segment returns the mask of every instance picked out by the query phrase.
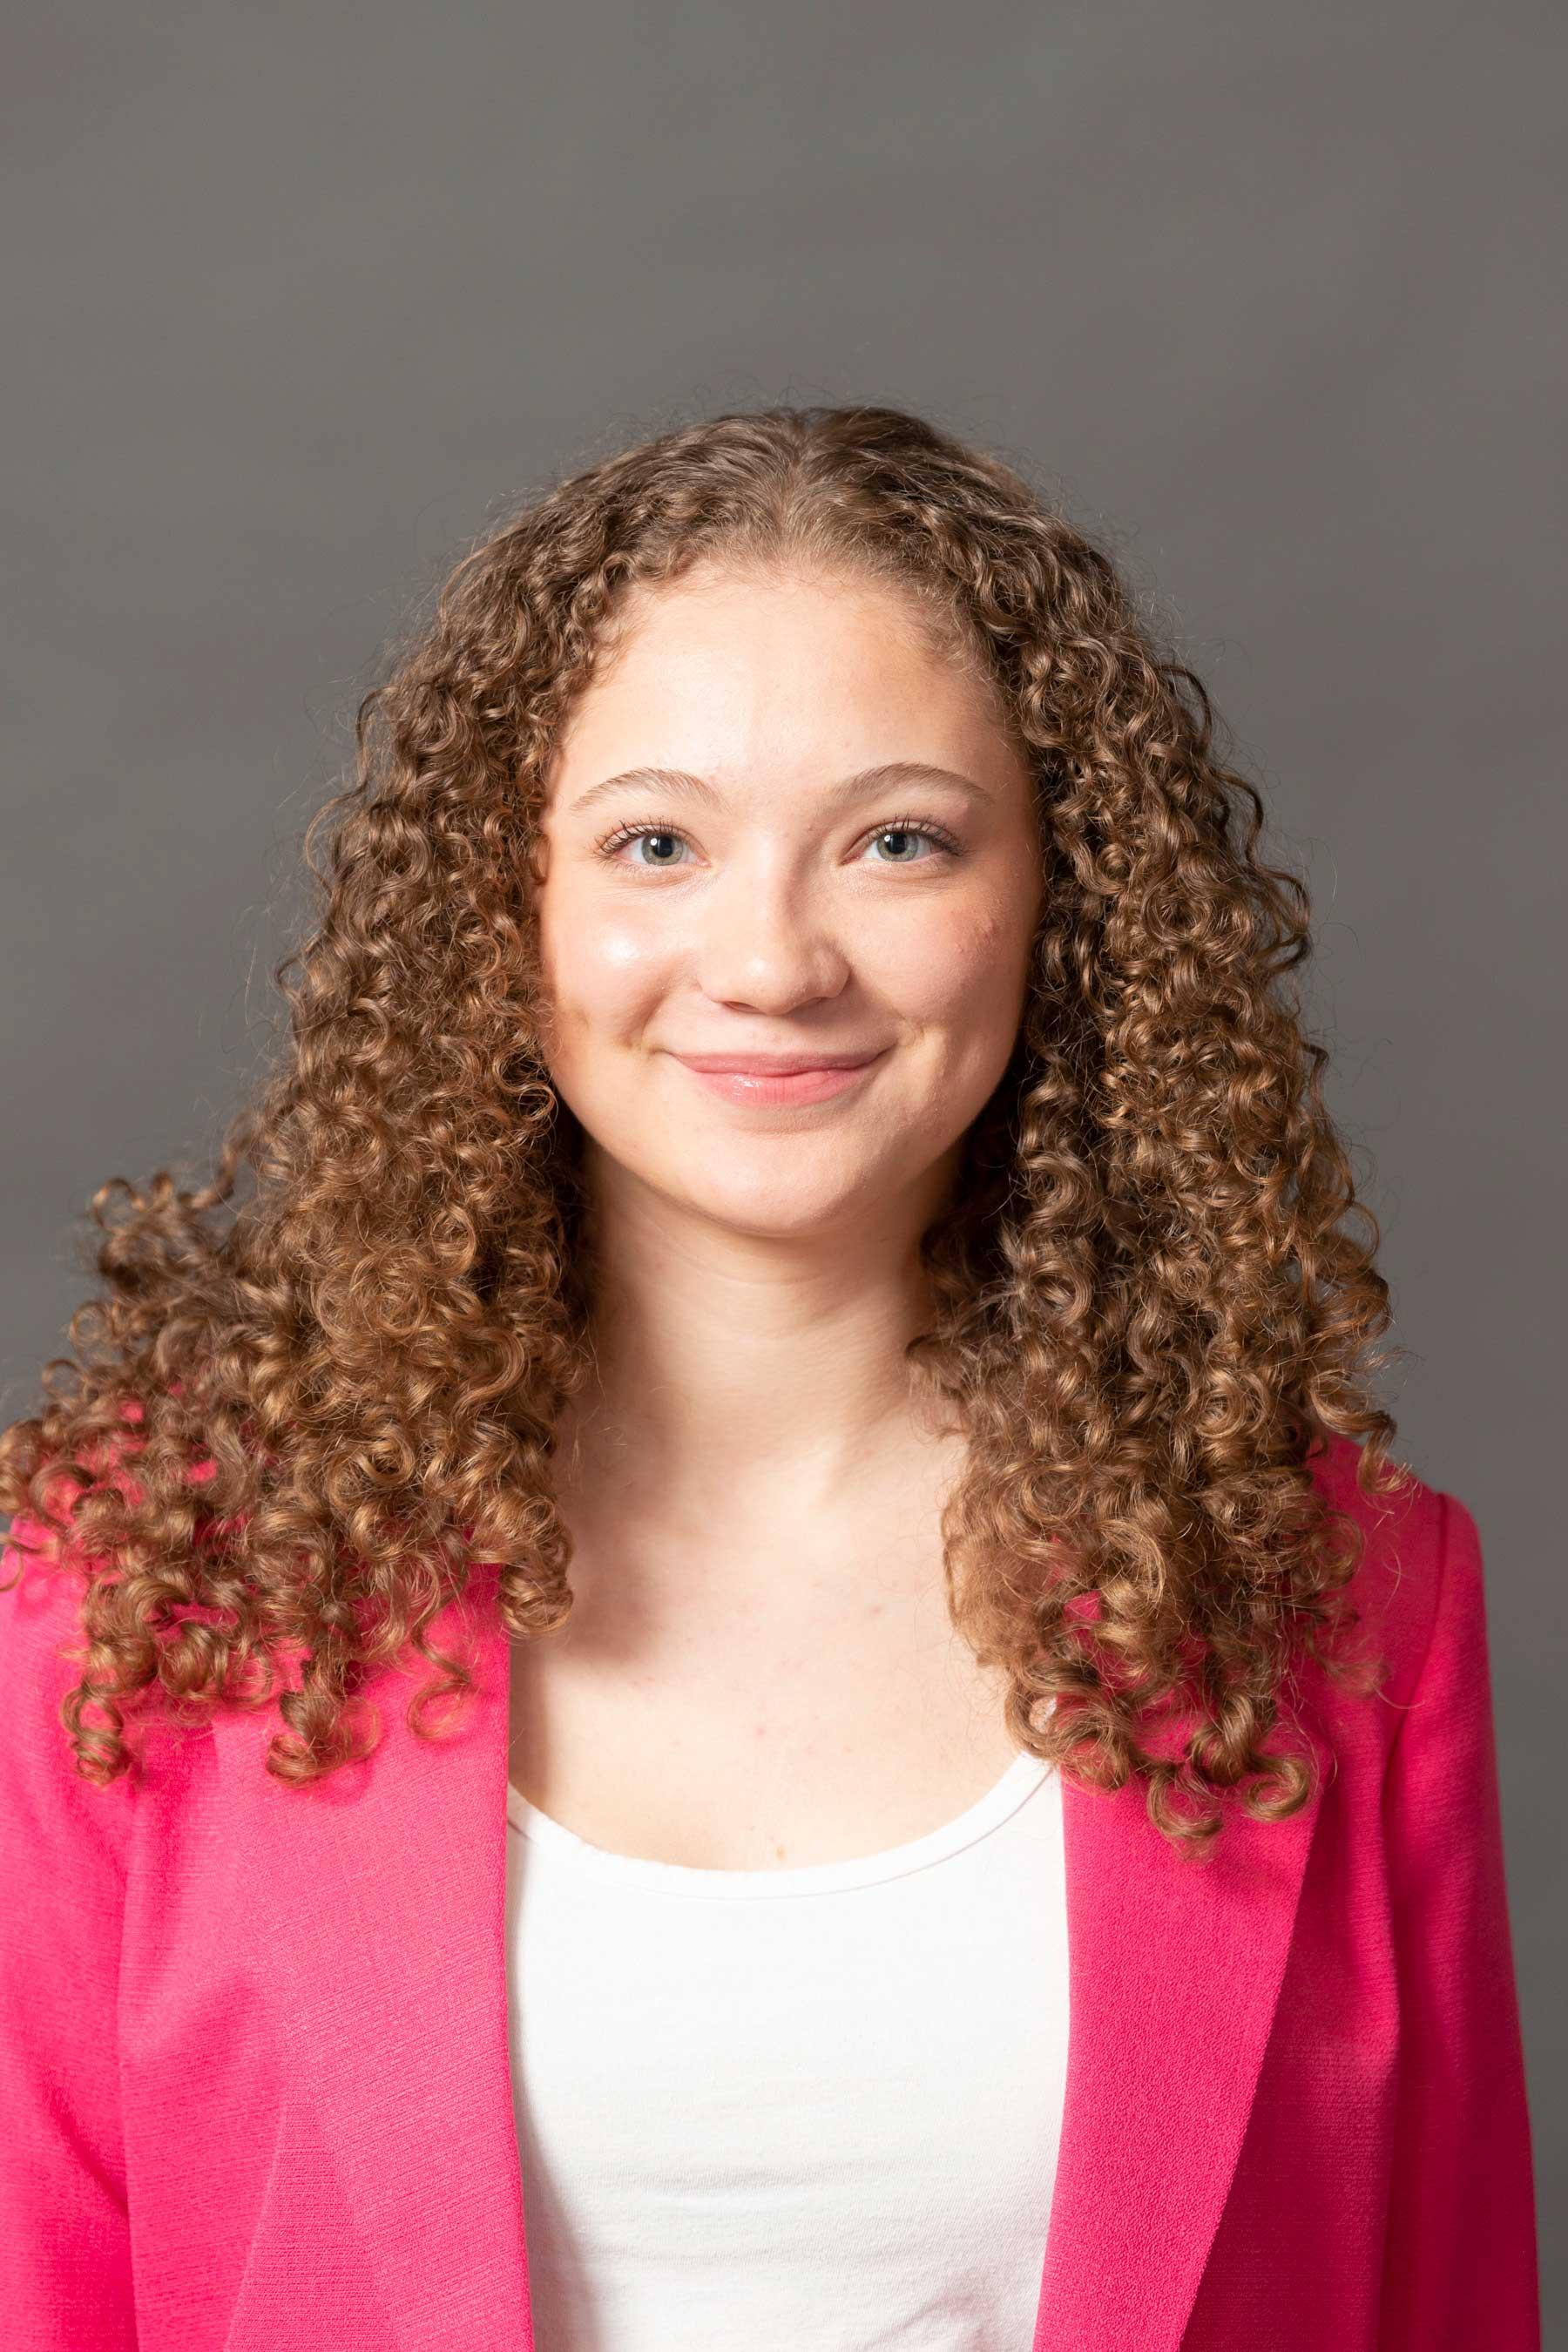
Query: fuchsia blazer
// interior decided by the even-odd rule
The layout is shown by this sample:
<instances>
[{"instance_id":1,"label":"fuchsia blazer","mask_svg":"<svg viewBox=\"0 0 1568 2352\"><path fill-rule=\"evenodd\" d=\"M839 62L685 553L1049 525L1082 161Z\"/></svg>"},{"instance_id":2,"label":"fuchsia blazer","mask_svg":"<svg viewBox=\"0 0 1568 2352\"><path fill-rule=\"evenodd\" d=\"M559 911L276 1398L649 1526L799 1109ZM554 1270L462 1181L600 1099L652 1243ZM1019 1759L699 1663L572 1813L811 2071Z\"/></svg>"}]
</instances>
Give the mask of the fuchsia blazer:
<instances>
[{"instance_id":1,"label":"fuchsia blazer","mask_svg":"<svg viewBox=\"0 0 1568 2352\"><path fill-rule=\"evenodd\" d=\"M528 2260L508 2050L504 1922L508 1648L484 1570L437 1630L468 1645L480 1686L450 1742L420 1746L400 1720L423 1664L377 1685L384 1746L321 1785L291 1792L261 1769L270 1716L228 1714L201 1732L149 1725L141 1777L100 1791L75 1777L57 1707L69 1683L78 1576L32 1560L0 1606L5 1696L0 1717L0 2336L20 2352L531 2352ZM1148 1822L1138 1785L1106 1796L1064 1782L1070 2021L1065 2113L1033 2352L1538 2352L1539 2330L1531 2148L1506 1900L1480 1545L1465 1505L1428 1487L1368 1506L1353 1486L1357 1448L1338 1440L1313 1473L1369 1532L1356 1594L1394 1668L1387 1696L1355 1700L1304 1671L1300 1717L1331 1759L1308 1808L1274 1827L1231 1818L1213 1865L1184 1865Z\"/></svg>"}]
</instances>

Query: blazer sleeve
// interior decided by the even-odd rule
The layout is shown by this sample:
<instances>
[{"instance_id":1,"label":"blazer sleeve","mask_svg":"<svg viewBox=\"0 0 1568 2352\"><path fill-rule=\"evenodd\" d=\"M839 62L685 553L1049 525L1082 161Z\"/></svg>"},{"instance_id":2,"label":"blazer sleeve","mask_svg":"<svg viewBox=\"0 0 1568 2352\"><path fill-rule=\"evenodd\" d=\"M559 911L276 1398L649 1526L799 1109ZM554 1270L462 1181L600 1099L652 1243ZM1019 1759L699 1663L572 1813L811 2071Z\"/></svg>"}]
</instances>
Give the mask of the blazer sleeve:
<instances>
[{"instance_id":1,"label":"blazer sleeve","mask_svg":"<svg viewBox=\"0 0 1568 2352\"><path fill-rule=\"evenodd\" d=\"M79 1777L58 1706L80 1671L62 1652L79 1638L80 1570L22 1549L8 1538L0 1559L0 1654L5 1696L0 1722L0 2326L11 2352L134 2352L136 2336L118 2074L117 1995L133 1790L126 1775L101 1790ZM20 1514L11 1526L36 1544L50 1532Z\"/></svg>"},{"instance_id":2,"label":"blazer sleeve","mask_svg":"<svg viewBox=\"0 0 1568 2352\"><path fill-rule=\"evenodd\" d=\"M1437 1603L1425 1662L1393 1745L1384 1795L1401 2029L1394 2150L1382 2303L1381 2352L1539 2352L1541 2339L1532 2151L1505 1879L1481 1543L1471 1514L1457 1497L1442 1493Z\"/></svg>"}]
</instances>

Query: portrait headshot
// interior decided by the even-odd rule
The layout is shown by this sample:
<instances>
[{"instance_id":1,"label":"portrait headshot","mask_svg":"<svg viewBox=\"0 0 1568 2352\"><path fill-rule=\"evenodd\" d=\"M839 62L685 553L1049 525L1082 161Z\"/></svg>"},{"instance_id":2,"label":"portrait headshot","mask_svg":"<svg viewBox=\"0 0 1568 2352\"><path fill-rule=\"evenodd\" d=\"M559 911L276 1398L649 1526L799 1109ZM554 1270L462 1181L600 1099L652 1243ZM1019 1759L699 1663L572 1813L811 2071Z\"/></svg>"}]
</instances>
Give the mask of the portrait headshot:
<instances>
[{"instance_id":1,"label":"portrait headshot","mask_svg":"<svg viewBox=\"0 0 1568 2352\"><path fill-rule=\"evenodd\" d=\"M6 920L10 1307L0 1364L0 2335L26 2352L1537 2352L1568 2315L1561 2263L1560 1831L1540 1791L1563 1615L1552 1525L1560 1089L1536 1083L1562 1026L1551 509L1554 20L1237 9L523 15L459 3L452 13L76 14L26 28L10 163L18 308Z\"/></svg>"}]
</instances>

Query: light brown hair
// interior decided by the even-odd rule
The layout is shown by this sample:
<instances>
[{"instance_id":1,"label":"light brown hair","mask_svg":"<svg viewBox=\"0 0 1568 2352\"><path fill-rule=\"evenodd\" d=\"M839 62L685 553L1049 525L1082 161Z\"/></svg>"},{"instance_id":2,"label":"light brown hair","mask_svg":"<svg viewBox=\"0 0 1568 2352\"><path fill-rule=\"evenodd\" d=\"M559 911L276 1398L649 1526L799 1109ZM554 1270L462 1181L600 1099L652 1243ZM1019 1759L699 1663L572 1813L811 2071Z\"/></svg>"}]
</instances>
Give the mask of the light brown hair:
<instances>
[{"instance_id":1,"label":"light brown hair","mask_svg":"<svg viewBox=\"0 0 1568 2352\"><path fill-rule=\"evenodd\" d=\"M87 1663L61 1713L83 1776L102 1782L134 1766L127 1717L161 1694L186 1721L218 1705L279 1705L267 1769L304 1783L364 1749L355 1695L409 1645L432 1665L409 1722L468 1683L426 1632L479 1561L500 1563L497 1602L514 1637L554 1626L570 1609L570 1543L550 1478L557 1416L586 1375L592 1293L576 1125L543 1066L530 877L550 751L631 586L673 580L699 561L823 570L895 584L993 688L1036 777L1045 876L1026 1013L1007 1072L969 1137L959 1193L922 1244L936 1309L910 1358L961 1414L970 1444L943 1521L952 1618L983 1661L1005 1664L1015 1740L1097 1787L1143 1779L1151 1819L1185 1852L1209 1851L1229 1791L1258 1819L1285 1818L1310 1792L1311 1755L1272 1747L1298 1647L1340 1675L1361 1531L1317 1492L1307 1457L1333 1433L1359 1440L1362 1490L1387 1491L1393 1421L1366 1385L1391 1316L1371 1215L1321 1098L1324 1061L1285 976L1310 953L1304 886L1259 860L1260 795L1219 759L1205 688L1153 641L1114 564L1013 467L899 409L863 405L731 413L665 432L561 482L471 549L357 713L355 779L311 820L305 852L324 898L312 937L279 967L291 1045L226 1134L210 1183L110 1181L93 1196L101 1292L78 1309L37 1412L0 1434L0 1507L66 1533L89 1578L81 1603Z\"/></svg>"}]
</instances>

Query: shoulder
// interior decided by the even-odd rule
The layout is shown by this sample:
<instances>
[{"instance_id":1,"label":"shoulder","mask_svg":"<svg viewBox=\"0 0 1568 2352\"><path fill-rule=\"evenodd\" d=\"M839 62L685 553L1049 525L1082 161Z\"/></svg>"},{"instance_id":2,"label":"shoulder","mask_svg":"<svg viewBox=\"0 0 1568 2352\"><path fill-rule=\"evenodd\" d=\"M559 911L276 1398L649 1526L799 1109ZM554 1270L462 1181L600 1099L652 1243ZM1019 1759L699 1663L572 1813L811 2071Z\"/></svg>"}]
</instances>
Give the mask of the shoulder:
<instances>
[{"instance_id":1,"label":"shoulder","mask_svg":"<svg viewBox=\"0 0 1568 2352\"><path fill-rule=\"evenodd\" d=\"M121 1855L136 1796L134 1770L100 1788L79 1773L61 1706L80 1678L87 1649L80 1606L89 1582L85 1568L60 1553L57 1540L44 1523L18 1514L0 1546L0 1839L12 1848L31 1842L56 1845L68 1837L95 1850L105 1863Z\"/></svg>"},{"instance_id":2,"label":"shoulder","mask_svg":"<svg viewBox=\"0 0 1568 2352\"><path fill-rule=\"evenodd\" d=\"M1463 1623L1479 1633L1484 1614L1481 1543L1473 1516L1458 1496L1424 1480L1395 1460L1398 1475L1393 1486L1368 1495L1359 1484L1363 1448L1352 1439L1334 1437L1310 1465L1315 1483L1329 1504L1354 1522L1363 1538L1363 1551L1349 1590L1369 1647L1378 1649L1388 1662L1384 1693L1398 1706L1409 1702L1441 1631Z\"/></svg>"}]
</instances>

